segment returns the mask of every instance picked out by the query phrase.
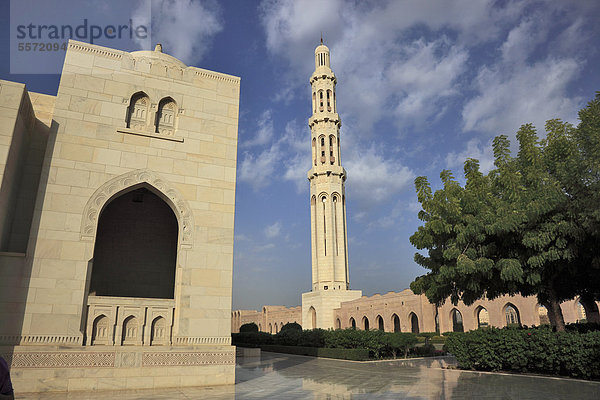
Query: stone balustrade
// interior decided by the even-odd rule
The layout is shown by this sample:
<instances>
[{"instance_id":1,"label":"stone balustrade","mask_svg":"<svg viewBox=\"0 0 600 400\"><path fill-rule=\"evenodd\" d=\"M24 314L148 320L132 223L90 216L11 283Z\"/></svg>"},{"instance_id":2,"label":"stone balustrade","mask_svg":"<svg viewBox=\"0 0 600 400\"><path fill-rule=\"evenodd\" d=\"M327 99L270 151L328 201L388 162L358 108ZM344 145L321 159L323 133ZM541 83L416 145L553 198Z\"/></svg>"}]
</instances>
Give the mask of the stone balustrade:
<instances>
[{"instance_id":1,"label":"stone balustrade","mask_svg":"<svg viewBox=\"0 0 600 400\"><path fill-rule=\"evenodd\" d=\"M103 345L120 345L147 346L168 345L172 344L173 317L175 301L171 299L138 298L120 297L96 296L89 295L87 303L88 308L86 326L86 335L84 345L88 346Z\"/></svg>"}]
</instances>

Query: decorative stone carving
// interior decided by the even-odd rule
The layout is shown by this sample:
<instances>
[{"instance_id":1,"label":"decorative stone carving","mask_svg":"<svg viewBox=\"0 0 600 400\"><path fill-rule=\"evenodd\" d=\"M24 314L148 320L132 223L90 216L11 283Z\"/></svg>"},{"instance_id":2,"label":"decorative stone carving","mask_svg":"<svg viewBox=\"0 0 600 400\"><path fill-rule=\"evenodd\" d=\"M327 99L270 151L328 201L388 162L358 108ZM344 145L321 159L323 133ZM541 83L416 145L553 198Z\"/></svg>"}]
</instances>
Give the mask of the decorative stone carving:
<instances>
[{"instance_id":1,"label":"decorative stone carving","mask_svg":"<svg viewBox=\"0 0 600 400\"><path fill-rule=\"evenodd\" d=\"M181 246L185 248L191 248L193 244L193 235L194 227L193 214L188 204L181 194L165 179L153 171L146 169L139 169L116 177L107 182L98 189L94 193L88 201L84 209L81 228L81 240L93 241L96 234L99 215L105 205L109 201L118 193L130 187L141 184L146 183L150 185L166 196L174 209L179 225L179 236Z\"/></svg>"},{"instance_id":2,"label":"decorative stone carving","mask_svg":"<svg viewBox=\"0 0 600 400\"><path fill-rule=\"evenodd\" d=\"M142 359L142 367L147 366L183 366L206 365L228 365L235 364L235 352L153 352L144 352Z\"/></svg>"},{"instance_id":3,"label":"decorative stone carving","mask_svg":"<svg viewBox=\"0 0 600 400\"><path fill-rule=\"evenodd\" d=\"M11 364L11 368L78 368L101 367L114 367L115 361L115 352L25 352L21 353L14 353L9 361Z\"/></svg>"}]
</instances>

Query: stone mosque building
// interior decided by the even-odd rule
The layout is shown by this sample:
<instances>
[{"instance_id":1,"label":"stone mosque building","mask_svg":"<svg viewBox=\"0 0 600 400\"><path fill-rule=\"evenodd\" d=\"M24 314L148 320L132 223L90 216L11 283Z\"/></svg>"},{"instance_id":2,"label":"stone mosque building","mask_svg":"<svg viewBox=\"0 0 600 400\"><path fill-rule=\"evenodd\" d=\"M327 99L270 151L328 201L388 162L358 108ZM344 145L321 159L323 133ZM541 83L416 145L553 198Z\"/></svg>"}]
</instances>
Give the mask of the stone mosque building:
<instances>
[{"instance_id":1,"label":"stone mosque building","mask_svg":"<svg viewBox=\"0 0 600 400\"><path fill-rule=\"evenodd\" d=\"M160 45L153 51L126 52L70 40L56 96L29 92L23 84L0 80L0 354L9 361L15 391L28 392L175 387L234 383L235 353L231 344L230 325L239 92L240 78L189 66L161 51Z\"/></svg>"},{"instance_id":2,"label":"stone mosque building","mask_svg":"<svg viewBox=\"0 0 600 400\"><path fill-rule=\"evenodd\" d=\"M302 294L302 305L297 307L273 306L264 306L261 311L249 310L236 310L232 312L231 321L232 332L238 332L241 325L254 322L261 331L275 334L288 322L300 323L304 329L322 328L327 329L377 329L389 332L439 332L472 330L484 326L502 326L519 324L531 326L549 322L546 309L537 303L536 297L505 296L492 300L482 299L469 306L459 303L456 307L447 301L442 307L437 307L429 302L425 295L416 295L410 289L367 297L359 290L350 290L349 277L344 183L346 179L346 172L341 163L340 131L341 121L337 112L335 88L337 80L330 66L330 51L322 42L315 50L315 70L310 79L312 94L312 115L307 122L311 130L312 166L308 173L310 185L312 272L312 291ZM561 305L566 324L586 319L585 309L577 298Z\"/></svg>"}]
</instances>

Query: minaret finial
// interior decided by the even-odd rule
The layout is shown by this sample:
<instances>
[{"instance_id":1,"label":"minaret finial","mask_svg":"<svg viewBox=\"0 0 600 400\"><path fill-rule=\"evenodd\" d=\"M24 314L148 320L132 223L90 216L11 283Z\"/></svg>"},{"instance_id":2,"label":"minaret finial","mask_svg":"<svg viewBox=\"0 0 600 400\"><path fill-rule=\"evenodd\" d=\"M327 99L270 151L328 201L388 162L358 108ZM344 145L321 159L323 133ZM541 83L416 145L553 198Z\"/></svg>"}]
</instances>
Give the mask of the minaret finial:
<instances>
[{"instance_id":1,"label":"minaret finial","mask_svg":"<svg viewBox=\"0 0 600 400\"><path fill-rule=\"evenodd\" d=\"M321 37L320 42L322 46L323 44L323 35L321 31Z\"/></svg>"}]
</instances>

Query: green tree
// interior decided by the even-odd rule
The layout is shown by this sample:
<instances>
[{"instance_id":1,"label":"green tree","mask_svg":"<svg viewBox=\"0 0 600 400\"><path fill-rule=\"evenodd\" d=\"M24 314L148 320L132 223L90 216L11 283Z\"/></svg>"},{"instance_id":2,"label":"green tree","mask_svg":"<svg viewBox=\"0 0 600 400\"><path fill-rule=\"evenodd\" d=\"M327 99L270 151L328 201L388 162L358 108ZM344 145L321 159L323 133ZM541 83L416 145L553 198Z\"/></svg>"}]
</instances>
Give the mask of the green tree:
<instances>
[{"instance_id":1,"label":"green tree","mask_svg":"<svg viewBox=\"0 0 600 400\"><path fill-rule=\"evenodd\" d=\"M460 300L469 305L484 296L490 299L506 294L536 295L540 303L546 306L551 324L561 331L565 325L559 303L580 294L593 313L594 300L599 298L599 226L600 128L600 94L579 113L581 122L577 128L558 120L549 120L546 125L547 136L543 141L539 139L532 124L523 125L516 134L520 149L516 157L511 156L509 139L505 136L495 137L493 144L495 168L486 175L480 173L478 160L468 159L464 167L466 183L463 187L454 179L450 171L441 171L442 188L433 194L426 177L418 177L415 181L418 199L422 206L419 217L424 223L410 239L419 250L428 249L428 255L416 254L415 261L431 271L427 274L417 278L410 286L415 293L425 293L431 302L442 305L448 298L455 304Z\"/></svg>"}]
</instances>

